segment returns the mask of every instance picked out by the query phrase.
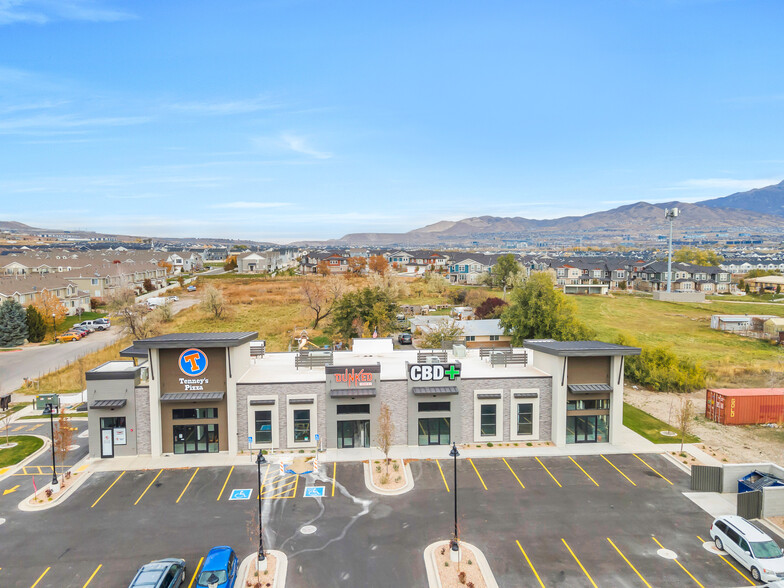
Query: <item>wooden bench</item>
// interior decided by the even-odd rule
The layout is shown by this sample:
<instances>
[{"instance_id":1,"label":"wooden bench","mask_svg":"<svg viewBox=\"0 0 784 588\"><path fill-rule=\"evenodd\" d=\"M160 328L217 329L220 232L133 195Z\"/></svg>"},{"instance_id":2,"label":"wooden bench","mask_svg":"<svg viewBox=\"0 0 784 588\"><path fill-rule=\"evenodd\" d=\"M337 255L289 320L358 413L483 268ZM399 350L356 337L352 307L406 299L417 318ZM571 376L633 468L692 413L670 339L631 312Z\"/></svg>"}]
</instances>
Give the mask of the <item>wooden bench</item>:
<instances>
[{"instance_id":1,"label":"wooden bench","mask_svg":"<svg viewBox=\"0 0 784 588\"><path fill-rule=\"evenodd\" d=\"M513 352L511 348L503 348L499 347L495 348L491 347L484 347L480 349L480 358L486 358L491 357L491 354L501 352L511 355Z\"/></svg>"},{"instance_id":2,"label":"wooden bench","mask_svg":"<svg viewBox=\"0 0 784 588\"><path fill-rule=\"evenodd\" d=\"M440 363L447 363L448 360L446 351L432 351L428 352L422 351L418 351L417 356L417 363L432 363L430 358L437 357Z\"/></svg>"},{"instance_id":3,"label":"wooden bench","mask_svg":"<svg viewBox=\"0 0 784 588\"><path fill-rule=\"evenodd\" d=\"M527 352L518 353L510 352L501 351L493 353L491 352L489 355L491 366L501 365L506 366L512 364L527 366L528 360Z\"/></svg>"},{"instance_id":4,"label":"wooden bench","mask_svg":"<svg viewBox=\"0 0 784 588\"><path fill-rule=\"evenodd\" d=\"M323 367L333 363L333 355L331 351L322 351L308 352L300 351L299 353L295 358L295 368L306 367L311 370L314 367Z\"/></svg>"}]
</instances>

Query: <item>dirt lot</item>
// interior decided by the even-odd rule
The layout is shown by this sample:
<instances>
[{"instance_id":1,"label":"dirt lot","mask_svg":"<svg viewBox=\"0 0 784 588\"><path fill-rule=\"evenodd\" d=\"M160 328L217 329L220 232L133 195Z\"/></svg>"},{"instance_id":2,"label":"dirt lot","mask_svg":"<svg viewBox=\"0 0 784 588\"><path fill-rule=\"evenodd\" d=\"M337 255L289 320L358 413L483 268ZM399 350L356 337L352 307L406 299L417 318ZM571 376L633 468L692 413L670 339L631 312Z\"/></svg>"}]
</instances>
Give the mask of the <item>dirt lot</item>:
<instances>
[{"instance_id":1,"label":"dirt lot","mask_svg":"<svg viewBox=\"0 0 784 588\"><path fill-rule=\"evenodd\" d=\"M704 419L706 396L706 391L702 390L689 394L665 393L632 388L627 386L625 390L625 400L631 404L666 422L672 423L674 431L680 399L685 396L691 399L697 417L691 432L701 439L706 451L721 461L725 460L731 463L742 463L762 461L784 462L784 428L775 429L761 426L724 426Z\"/></svg>"}]
</instances>

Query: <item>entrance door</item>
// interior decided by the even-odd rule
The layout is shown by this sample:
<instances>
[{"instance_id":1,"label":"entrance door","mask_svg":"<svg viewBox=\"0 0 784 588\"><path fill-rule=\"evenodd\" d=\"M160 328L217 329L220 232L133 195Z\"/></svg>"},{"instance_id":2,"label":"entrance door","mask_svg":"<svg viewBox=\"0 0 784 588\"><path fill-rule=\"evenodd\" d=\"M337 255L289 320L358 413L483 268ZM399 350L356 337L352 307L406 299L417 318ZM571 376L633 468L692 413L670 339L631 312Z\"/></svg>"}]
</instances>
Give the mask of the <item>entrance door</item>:
<instances>
[{"instance_id":1,"label":"entrance door","mask_svg":"<svg viewBox=\"0 0 784 588\"><path fill-rule=\"evenodd\" d=\"M362 447L366 448L370 447L370 420L357 420L353 421L337 421L338 448L353 448Z\"/></svg>"},{"instance_id":2,"label":"entrance door","mask_svg":"<svg viewBox=\"0 0 784 588\"><path fill-rule=\"evenodd\" d=\"M420 445L450 445L450 417L436 417L434 418L421 418L418 420L419 430L418 440Z\"/></svg>"},{"instance_id":3,"label":"entrance door","mask_svg":"<svg viewBox=\"0 0 784 588\"><path fill-rule=\"evenodd\" d=\"M114 453L113 429L101 429L101 458L114 458Z\"/></svg>"},{"instance_id":4,"label":"entrance door","mask_svg":"<svg viewBox=\"0 0 784 588\"><path fill-rule=\"evenodd\" d=\"M211 424L209 425L173 425L174 454L217 452L219 449L218 424Z\"/></svg>"},{"instance_id":5,"label":"entrance door","mask_svg":"<svg viewBox=\"0 0 784 588\"><path fill-rule=\"evenodd\" d=\"M575 443L593 443L597 442L597 417L594 415L586 415L582 416L574 416L575 436Z\"/></svg>"}]
</instances>

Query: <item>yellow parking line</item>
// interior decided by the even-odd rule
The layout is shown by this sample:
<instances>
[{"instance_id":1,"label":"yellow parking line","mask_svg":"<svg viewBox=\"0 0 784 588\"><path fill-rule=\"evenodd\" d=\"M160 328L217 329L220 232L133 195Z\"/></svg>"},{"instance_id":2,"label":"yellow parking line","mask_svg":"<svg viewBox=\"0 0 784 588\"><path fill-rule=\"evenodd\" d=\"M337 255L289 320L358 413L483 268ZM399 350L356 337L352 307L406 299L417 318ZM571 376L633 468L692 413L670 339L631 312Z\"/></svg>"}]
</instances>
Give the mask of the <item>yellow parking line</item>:
<instances>
[{"instance_id":1,"label":"yellow parking line","mask_svg":"<svg viewBox=\"0 0 784 588\"><path fill-rule=\"evenodd\" d=\"M487 490L487 487L484 482L482 478L471 458L468 458L469 463L470 462L485 490Z\"/></svg>"},{"instance_id":2,"label":"yellow parking line","mask_svg":"<svg viewBox=\"0 0 784 588\"><path fill-rule=\"evenodd\" d=\"M48 572L51 569L48 566L31 587L31 588L35 588L43 578Z\"/></svg>"},{"instance_id":3,"label":"yellow parking line","mask_svg":"<svg viewBox=\"0 0 784 588\"><path fill-rule=\"evenodd\" d=\"M598 588L596 584L591 577L583 565L574 553L568 544L565 539L561 538L563 543L584 573L594 588Z\"/></svg>"},{"instance_id":4,"label":"yellow parking line","mask_svg":"<svg viewBox=\"0 0 784 588\"><path fill-rule=\"evenodd\" d=\"M28 425L23 425L25 424L21 425L20 425L12 429L11 428L11 432L15 432L25 428Z\"/></svg>"},{"instance_id":5,"label":"yellow parking line","mask_svg":"<svg viewBox=\"0 0 784 588\"><path fill-rule=\"evenodd\" d=\"M265 473L259 486L259 493L257 493L257 499L263 494L265 483L271 464L268 464L266 470L265 468Z\"/></svg>"},{"instance_id":6,"label":"yellow parking line","mask_svg":"<svg viewBox=\"0 0 784 588\"><path fill-rule=\"evenodd\" d=\"M608 536L607 540L618 553L643 582L647 588L652 588L645 578L639 572L614 543Z\"/></svg>"},{"instance_id":7,"label":"yellow parking line","mask_svg":"<svg viewBox=\"0 0 784 588\"><path fill-rule=\"evenodd\" d=\"M569 458L597 487L600 485L578 464L570 455Z\"/></svg>"},{"instance_id":8,"label":"yellow parking line","mask_svg":"<svg viewBox=\"0 0 784 588\"><path fill-rule=\"evenodd\" d=\"M519 540L516 540L517 545L522 553L526 561L533 572L541 587L541 588L545 588L545 587L535 568L529 558L525 551L520 544Z\"/></svg>"},{"instance_id":9,"label":"yellow parking line","mask_svg":"<svg viewBox=\"0 0 784 588\"><path fill-rule=\"evenodd\" d=\"M608 459L603 455L602 454L602 458L608 463L634 486L636 486L636 484L618 468Z\"/></svg>"},{"instance_id":10,"label":"yellow parking line","mask_svg":"<svg viewBox=\"0 0 784 588\"><path fill-rule=\"evenodd\" d=\"M84 585L83 588L87 588L88 586L101 568L103 564L99 564L98 566L90 577Z\"/></svg>"},{"instance_id":11,"label":"yellow parking line","mask_svg":"<svg viewBox=\"0 0 784 588\"><path fill-rule=\"evenodd\" d=\"M446 480L442 469L438 460L435 460L436 462L442 478L447 491L448 492L450 492L450 490Z\"/></svg>"},{"instance_id":12,"label":"yellow parking line","mask_svg":"<svg viewBox=\"0 0 784 588\"><path fill-rule=\"evenodd\" d=\"M752 587L757 585L751 580L740 570L728 560L723 556L717 553L720 558L731 567L747 581ZM706 543L700 536L696 536L701 543Z\"/></svg>"},{"instance_id":13,"label":"yellow parking line","mask_svg":"<svg viewBox=\"0 0 784 588\"><path fill-rule=\"evenodd\" d=\"M192 574L192 577L190 582L188 586L188 588L192 588L194 582L197 576L202 564L204 560L204 557L201 557L198 563L196 568Z\"/></svg>"},{"instance_id":14,"label":"yellow parking line","mask_svg":"<svg viewBox=\"0 0 784 588\"><path fill-rule=\"evenodd\" d=\"M334 497L336 478L336 469L337 461L333 462L333 472L332 481L331 496Z\"/></svg>"},{"instance_id":15,"label":"yellow parking line","mask_svg":"<svg viewBox=\"0 0 784 588\"><path fill-rule=\"evenodd\" d=\"M201 468L197 467L183 490L176 501L178 504L180 500L184 494L187 490L190 484L199 470Z\"/></svg>"},{"instance_id":16,"label":"yellow parking line","mask_svg":"<svg viewBox=\"0 0 784 588\"><path fill-rule=\"evenodd\" d=\"M705 588L680 562L677 558L674 560L677 565L701 588ZM652 535L652 539L661 549L665 549L663 545Z\"/></svg>"},{"instance_id":17,"label":"yellow parking line","mask_svg":"<svg viewBox=\"0 0 784 588\"><path fill-rule=\"evenodd\" d=\"M98 503L120 479L124 475L125 471L122 471L121 473L95 502L92 504L90 508L92 508L96 505L98 504Z\"/></svg>"},{"instance_id":18,"label":"yellow parking line","mask_svg":"<svg viewBox=\"0 0 784 588\"><path fill-rule=\"evenodd\" d=\"M644 460L635 454L633 454L633 455L650 469L660 476L660 477L666 481L671 485L675 485L672 482L658 471L651 466Z\"/></svg>"},{"instance_id":19,"label":"yellow parking line","mask_svg":"<svg viewBox=\"0 0 784 588\"><path fill-rule=\"evenodd\" d=\"M134 504L134 506L138 504L149 489L154 483L161 474L163 470L162 468L156 475L150 483L145 489L139 497Z\"/></svg>"},{"instance_id":20,"label":"yellow parking line","mask_svg":"<svg viewBox=\"0 0 784 588\"><path fill-rule=\"evenodd\" d=\"M32 426L29 430L29 431L33 431L42 426L43 426L43 423L39 423Z\"/></svg>"},{"instance_id":21,"label":"yellow parking line","mask_svg":"<svg viewBox=\"0 0 784 588\"><path fill-rule=\"evenodd\" d=\"M538 457L535 457L536 460L544 469L550 476L558 486L559 487L563 487L560 483L544 464L539 459Z\"/></svg>"},{"instance_id":22,"label":"yellow parking line","mask_svg":"<svg viewBox=\"0 0 784 588\"><path fill-rule=\"evenodd\" d=\"M522 488L526 488L517 475L508 463L505 458L502 458L502 459L509 469Z\"/></svg>"},{"instance_id":23,"label":"yellow parking line","mask_svg":"<svg viewBox=\"0 0 784 588\"><path fill-rule=\"evenodd\" d=\"M227 476L223 486L216 500L219 501L225 489L229 479L233 471L234 467L235 466L232 466Z\"/></svg>"},{"instance_id":24,"label":"yellow parking line","mask_svg":"<svg viewBox=\"0 0 784 588\"><path fill-rule=\"evenodd\" d=\"M86 464L81 466L77 469L77 473L80 473L86 470L89 466L90 465Z\"/></svg>"}]
</instances>

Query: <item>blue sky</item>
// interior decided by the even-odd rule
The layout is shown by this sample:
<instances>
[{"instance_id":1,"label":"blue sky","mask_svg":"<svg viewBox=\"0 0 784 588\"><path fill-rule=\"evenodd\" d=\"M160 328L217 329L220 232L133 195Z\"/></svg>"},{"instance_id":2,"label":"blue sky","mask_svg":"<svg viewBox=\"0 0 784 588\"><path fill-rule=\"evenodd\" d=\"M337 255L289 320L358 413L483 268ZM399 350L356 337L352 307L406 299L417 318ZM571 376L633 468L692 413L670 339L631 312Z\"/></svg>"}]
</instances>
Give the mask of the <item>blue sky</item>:
<instances>
[{"instance_id":1,"label":"blue sky","mask_svg":"<svg viewBox=\"0 0 784 588\"><path fill-rule=\"evenodd\" d=\"M546 218L603 210L631 202L694 201L779 182L784 176L784 83L783 2L744 0L459 1L195 0L0 0L0 220L17 220L38 226L166 236L230 237L284 242L302 238L337 238L348 232L406 231L440 220L486 215Z\"/></svg>"}]
</instances>

